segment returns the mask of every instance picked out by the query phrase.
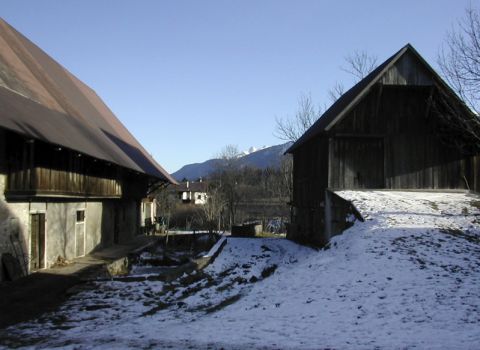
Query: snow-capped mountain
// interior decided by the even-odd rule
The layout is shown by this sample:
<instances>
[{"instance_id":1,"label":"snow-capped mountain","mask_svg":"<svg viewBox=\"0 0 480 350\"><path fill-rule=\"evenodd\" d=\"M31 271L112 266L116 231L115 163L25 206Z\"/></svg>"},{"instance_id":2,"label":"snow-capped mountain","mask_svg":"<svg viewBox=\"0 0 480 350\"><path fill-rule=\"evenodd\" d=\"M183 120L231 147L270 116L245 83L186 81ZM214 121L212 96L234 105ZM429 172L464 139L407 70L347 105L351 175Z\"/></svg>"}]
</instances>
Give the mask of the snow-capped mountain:
<instances>
[{"instance_id":1,"label":"snow-capped mountain","mask_svg":"<svg viewBox=\"0 0 480 350\"><path fill-rule=\"evenodd\" d=\"M241 152L241 156L245 156L263 149L270 148L267 146L262 146L261 148L257 148L253 146L246 150Z\"/></svg>"},{"instance_id":2,"label":"snow-capped mountain","mask_svg":"<svg viewBox=\"0 0 480 350\"><path fill-rule=\"evenodd\" d=\"M259 149L251 146L248 150L243 152L239 159L240 166L248 166L263 169L270 167L278 167L280 164L285 152L291 144L291 142L286 143L269 147L264 146ZM180 181L184 179L195 180L201 177L206 177L217 169L220 159L210 159L201 163L195 163L186 165L171 175L175 178Z\"/></svg>"}]
</instances>

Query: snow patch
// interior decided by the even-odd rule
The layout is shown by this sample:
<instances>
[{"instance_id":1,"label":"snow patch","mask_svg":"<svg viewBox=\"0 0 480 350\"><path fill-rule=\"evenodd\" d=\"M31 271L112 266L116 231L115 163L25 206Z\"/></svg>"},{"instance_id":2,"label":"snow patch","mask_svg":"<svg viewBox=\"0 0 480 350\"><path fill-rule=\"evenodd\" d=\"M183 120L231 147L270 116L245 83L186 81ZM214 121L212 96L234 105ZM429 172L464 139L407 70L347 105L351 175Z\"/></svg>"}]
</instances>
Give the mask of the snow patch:
<instances>
[{"instance_id":1,"label":"snow patch","mask_svg":"<svg viewBox=\"0 0 480 350\"><path fill-rule=\"evenodd\" d=\"M9 328L0 336L11 341L10 345L33 345L37 347L100 348L217 348L242 349L246 348L303 349L336 348L345 349L402 348L455 349L476 349L480 341L480 198L466 194L371 191L340 191L340 195L352 201L367 221L356 223L341 235L333 237L329 249L318 251L280 239L227 238L227 243L216 260L202 271L185 275L174 281L99 282L71 298L60 310L35 321Z\"/></svg>"}]
</instances>

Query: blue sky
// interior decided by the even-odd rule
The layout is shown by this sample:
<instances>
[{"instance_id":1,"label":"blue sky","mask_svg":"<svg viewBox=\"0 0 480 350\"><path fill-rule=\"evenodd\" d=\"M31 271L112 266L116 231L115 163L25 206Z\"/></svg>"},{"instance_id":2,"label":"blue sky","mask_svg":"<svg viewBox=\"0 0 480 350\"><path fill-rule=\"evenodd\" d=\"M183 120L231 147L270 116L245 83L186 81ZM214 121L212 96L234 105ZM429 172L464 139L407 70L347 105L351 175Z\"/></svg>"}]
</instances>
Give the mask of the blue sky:
<instances>
[{"instance_id":1,"label":"blue sky","mask_svg":"<svg viewBox=\"0 0 480 350\"><path fill-rule=\"evenodd\" d=\"M314 101L321 105L329 102L328 91L337 81L349 88L353 82L351 77L340 69L346 56L357 50L364 50L379 57L379 63L409 42L436 68L436 56L448 30L463 16L466 7L477 2L457 0L350 1L276 0L159 1L153 0L124 1L120 0L41 0L0 0L0 16L25 35L97 92L117 116L155 158L171 173L185 164L203 161L215 155L227 144L237 144L241 150L254 146L273 145L283 142L274 137L275 118L294 114L300 94L310 93Z\"/></svg>"}]
</instances>

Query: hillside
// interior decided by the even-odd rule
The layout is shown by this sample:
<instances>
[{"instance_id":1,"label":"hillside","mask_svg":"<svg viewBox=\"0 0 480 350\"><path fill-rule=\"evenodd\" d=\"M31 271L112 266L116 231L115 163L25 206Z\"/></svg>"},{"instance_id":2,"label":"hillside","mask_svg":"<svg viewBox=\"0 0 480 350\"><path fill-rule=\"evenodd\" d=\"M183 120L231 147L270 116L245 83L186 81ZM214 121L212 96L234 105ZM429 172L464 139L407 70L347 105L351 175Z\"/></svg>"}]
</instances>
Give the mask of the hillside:
<instances>
[{"instance_id":1,"label":"hillside","mask_svg":"<svg viewBox=\"0 0 480 350\"><path fill-rule=\"evenodd\" d=\"M480 341L480 288L480 198L458 193L382 192L343 191L339 194L352 200L366 219L363 223L359 222L341 235L334 237L328 249L318 251L281 239L228 238L228 243L213 264L202 270L169 282L153 280L94 282L91 289L76 295L58 311L37 321L6 330L9 337L36 344L40 347L126 348L265 349L403 349L407 348L432 349L476 349Z\"/></svg>"},{"instance_id":2,"label":"hillside","mask_svg":"<svg viewBox=\"0 0 480 350\"><path fill-rule=\"evenodd\" d=\"M239 162L240 166L247 166L262 169L270 167L278 167L280 164L286 150L291 144L290 142L287 143L273 146L261 149L251 153L244 155L239 158ZM179 181L184 179L191 180L195 180L199 178L205 178L216 170L222 162L221 159L210 159L201 163L195 163L186 165L171 175Z\"/></svg>"}]
</instances>

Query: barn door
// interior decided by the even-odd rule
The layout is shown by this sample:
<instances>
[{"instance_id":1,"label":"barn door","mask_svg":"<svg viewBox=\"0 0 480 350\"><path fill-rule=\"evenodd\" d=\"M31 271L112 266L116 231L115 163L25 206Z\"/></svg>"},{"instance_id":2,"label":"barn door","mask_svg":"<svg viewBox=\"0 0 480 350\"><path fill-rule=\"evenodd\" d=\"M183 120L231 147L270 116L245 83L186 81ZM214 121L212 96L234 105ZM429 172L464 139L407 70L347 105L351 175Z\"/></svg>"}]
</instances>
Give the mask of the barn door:
<instances>
[{"instance_id":1,"label":"barn door","mask_svg":"<svg viewBox=\"0 0 480 350\"><path fill-rule=\"evenodd\" d=\"M333 139L330 166L332 166L330 183L331 187L336 188L356 189L357 188L384 188L384 144L382 138L366 137L351 137L347 138L337 138Z\"/></svg>"},{"instance_id":2,"label":"barn door","mask_svg":"<svg viewBox=\"0 0 480 350\"><path fill-rule=\"evenodd\" d=\"M45 267L45 213L40 213L38 214L31 214L31 225L30 230L31 234L30 245L30 269L32 272Z\"/></svg>"},{"instance_id":3,"label":"barn door","mask_svg":"<svg viewBox=\"0 0 480 350\"><path fill-rule=\"evenodd\" d=\"M85 210L77 210L76 213L75 236L76 257L80 257L85 255Z\"/></svg>"}]
</instances>

